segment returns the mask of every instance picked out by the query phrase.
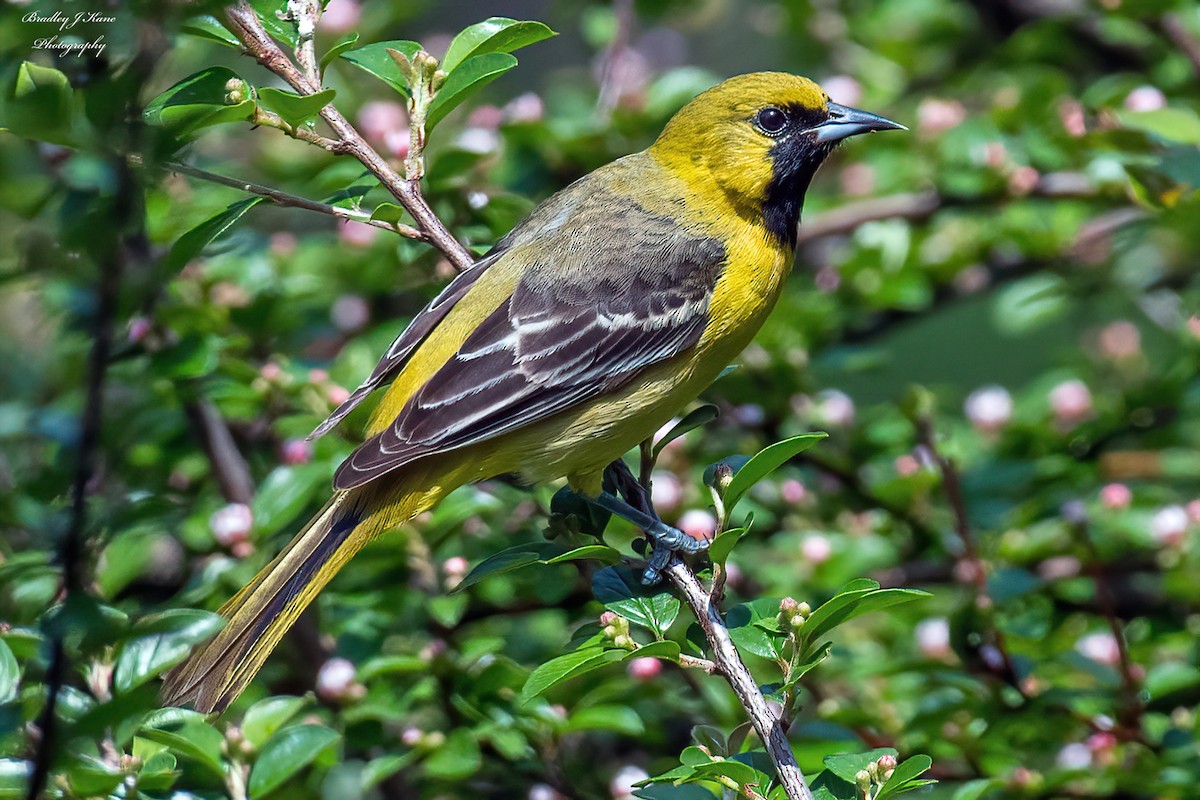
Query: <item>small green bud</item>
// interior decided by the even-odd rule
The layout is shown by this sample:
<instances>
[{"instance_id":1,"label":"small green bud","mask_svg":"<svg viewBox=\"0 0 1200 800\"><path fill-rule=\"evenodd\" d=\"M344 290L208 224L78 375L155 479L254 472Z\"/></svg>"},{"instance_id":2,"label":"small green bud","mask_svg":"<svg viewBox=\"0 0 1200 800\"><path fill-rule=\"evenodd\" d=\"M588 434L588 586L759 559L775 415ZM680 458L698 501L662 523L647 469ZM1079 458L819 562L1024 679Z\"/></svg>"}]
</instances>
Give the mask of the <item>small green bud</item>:
<instances>
[{"instance_id":1,"label":"small green bud","mask_svg":"<svg viewBox=\"0 0 1200 800\"><path fill-rule=\"evenodd\" d=\"M432 88L436 91L443 86L448 76L448 73L438 68L433 74L431 82Z\"/></svg>"},{"instance_id":2,"label":"small green bud","mask_svg":"<svg viewBox=\"0 0 1200 800\"><path fill-rule=\"evenodd\" d=\"M871 781L871 777L867 770L861 770L855 774L855 782L859 788L866 788L870 786Z\"/></svg>"},{"instance_id":3,"label":"small green bud","mask_svg":"<svg viewBox=\"0 0 1200 800\"><path fill-rule=\"evenodd\" d=\"M796 612L806 618L810 616L812 612L810 605L806 602L802 602L797 605Z\"/></svg>"},{"instance_id":4,"label":"small green bud","mask_svg":"<svg viewBox=\"0 0 1200 800\"><path fill-rule=\"evenodd\" d=\"M225 97L225 101L227 105L236 105L247 99L249 87L245 81L239 78L232 78L224 85Z\"/></svg>"}]
</instances>

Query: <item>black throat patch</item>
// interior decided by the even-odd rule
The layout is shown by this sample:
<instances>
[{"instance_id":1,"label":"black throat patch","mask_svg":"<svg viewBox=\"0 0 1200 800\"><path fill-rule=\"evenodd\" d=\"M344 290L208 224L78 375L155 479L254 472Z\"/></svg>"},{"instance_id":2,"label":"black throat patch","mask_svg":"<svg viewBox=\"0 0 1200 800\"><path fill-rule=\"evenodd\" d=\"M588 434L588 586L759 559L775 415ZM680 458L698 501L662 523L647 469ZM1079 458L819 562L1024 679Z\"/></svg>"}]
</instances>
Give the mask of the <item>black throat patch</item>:
<instances>
[{"instance_id":1,"label":"black throat patch","mask_svg":"<svg viewBox=\"0 0 1200 800\"><path fill-rule=\"evenodd\" d=\"M825 115L810 109L788 109L797 130L779 139L769 152L772 162L772 178L767 188L763 203L764 223L767 229L778 241L792 248L796 245L797 229L805 194L816 171L828 156L835 145L818 143L802 131L821 123Z\"/></svg>"}]
</instances>

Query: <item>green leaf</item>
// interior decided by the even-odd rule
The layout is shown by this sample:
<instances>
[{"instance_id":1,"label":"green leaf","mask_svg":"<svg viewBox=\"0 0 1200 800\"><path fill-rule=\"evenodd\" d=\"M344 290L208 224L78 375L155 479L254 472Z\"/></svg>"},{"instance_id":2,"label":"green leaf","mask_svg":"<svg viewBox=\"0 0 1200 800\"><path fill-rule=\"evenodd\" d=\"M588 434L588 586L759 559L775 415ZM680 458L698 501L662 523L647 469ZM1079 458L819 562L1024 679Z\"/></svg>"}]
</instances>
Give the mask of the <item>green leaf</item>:
<instances>
[{"instance_id":1,"label":"green leaf","mask_svg":"<svg viewBox=\"0 0 1200 800\"><path fill-rule=\"evenodd\" d=\"M420 48L419 43L403 40L389 40L368 45L341 53L342 58L357 67L380 79L405 96L410 95L406 77L402 73L392 57L386 51L390 49L397 50L411 59Z\"/></svg>"},{"instance_id":2,"label":"green leaf","mask_svg":"<svg viewBox=\"0 0 1200 800\"><path fill-rule=\"evenodd\" d=\"M610 731L628 736L640 736L645 732L645 726L641 718L633 708L623 705L597 705L578 710L569 717L563 729L563 733L568 733L592 730Z\"/></svg>"},{"instance_id":3,"label":"green leaf","mask_svg":"<svg viewBox=\"0 0 1200 800\"><path fill-rule=\"evenodd\" d=\"M448 75L445 82L437 92L429 108L426 121L426 127L429 131L452 110L486 85L517 65L517 59L508 53L486 53L481 55L473 56Z\"/></svg>"},{"instance_id":4,"label":"green leaf","mask_svg":"<svg viewBox=\"0 0 1200 800\"><path fill-rule=\"evenodd\" d=\"M415 759L420 751L416 750L411 750L401 755L385 755L374 759L367 763L361 772L360 785L364 791L369 790L406 767Z\"/></svg>"},{"instance_id":5,"label":"green leaf","mask_svg":"<svg viewBox=\"0 0 1200 800\"><path fill-rule=\"evenodd\" d=\"M212 41L233 48L240 50L242 46L239 40L213 15L201 15L185 20L181 25L181 30L192 35Z\"/></svg>"},{"instance_id":6,"label":"green leaf","mask_svg":"<svg viewBox=\"0 0 1200 800\"><path fill-rule=\"evenodd\" d=\"M831 642L825 642L814 650L789 672L788 679L784 686L785 689L792 687L808 672L817 666L829 656L832 644Z\"/></svg>"},{"instance_id":7,"label":"green leaf","mask_svg":"<svg viewBox=\"0 0 1200 800\"><path fill-rule=\"evenodd\" d=\"M760 772L747 764L730 759L719 761L712 761L703 764L693 765L694 779L700 780L724 777L732 780L740 786L753 785L758 785L765 788L769 783L769 779Z\"/></svg>"},{"instance_id":8,"label":"green leaf","mask_svg":"<svg viewBox=\"0 0 1200 800\"><path fill-rule=\"evenodd\" d=\"M628 653L624 660L628 661L635 658L649 657L662 659L678 663L681 652L679 644L669 640L662 640L643 645Z\"/></svg>"},{"instance_id":9,"label":"green leaf","mask_svg":"<svg viewBox=\"0 0 1200 800\"><path fill-rule=\"evenodd\" d=\"M1161 138L1186 144L1200 144L1200 115L1191 109L1177 107L1145 111L1116 110L1116 117L1125 126L1150 133Z\"/></svg>"},{"instance_id":10,"label":"green leaf","mask_svg":"<svg viewBox=\"0 0 1200 800\"><path fill-rule=\"evenodd\" d=\"M652 454L655 460L665 447L676 439L697 428L716 420L720 414L718 406L710 404L704 404L689 412L653 445Z\"/></svg>"},{"instance_id":11,"label":"green leaf","mask_svg":"<svg viewBox=\"0 0 1200 800\"><path fill-rule=\"evenodd\" d=\"M799 632L803 640L810 643L844 622L867 613L929 596L926 591L907 589L880 589L875 581L863 580L849 583L835 596L812 612Z\"/></svg>"},{"instance_id":12,"label":"green leaf","mask_svg":"<svg viewBox=\"0 0 1200 800\"><path fill-rule=\"evenodd\" d=\"M603 545L588 545L567 549L556 543L541 542L518 545L504 550L490 557L478 565L452 590L455 594L485 578L517 570L535 564L550 565L576 560L595 559L607 564L616 563L620 558L620 553L616 549Z\"/></svg>"},{"instance_id":13,"label":"green leaf","mask_svg":"<svg viewBox=\"0 0 1200 800\"><path fill-rule=\"evenodd\" d=\"M393 224L400 222L403 216L407 213L401 206L391 203L382 203L375 207L370 216L370 220L379 220Z\"/></svg>"},{"instance_id":14,"label":"green leaf","mask_svg":"<svg viewBox=\"0 0 1200 800\"><path fill-rule=\"evenodd\" d=\"M867 768L869 764L877 760L884 755L897 755L897 751L893 748L877 748L864 753L841 754L826 756L823 760L825 767L831 772L841 778L853 784L857 773Z\"/></svg>"},{"instance_id":15,"label":"green leaf","mask_svg":"<svg viewBox=\"0 0 1200 800\"><path fill-rule=\"evenodd\" d=\"M749 525L742 527L724 530L712 541L708 551L709 557L713 563L724 565L734 547L749 531Z\"/></svg>"},{"instance_id":16,"label":"green leaf","mask_svg":"<svg viewBox=\"0 0 1200 800\"><path fill-rule=\"evenodd\" d=\"M116 692L126 692L143 684L181 662L193 646L217 633L224 626L224 619L213 613L191 609L175 609L147 616L133 628L133 637L124 644L116 660L113 679Z\"/></svg>"},{"instance_id":17,"label":"green leaf","mask_svg":"<svg viewBox=\"0 0 1200 800\"><path fill-rule=\"evenodd\" d=\"M665 586L645 587L640 582L640 578L627 568L607 567L593 575L592 588L595 597L609 609L659 635L665 633L679 613L680 602Z\"/></svg>"},{"instance_id":18,"label":"green leaf","mask_svg":"<svg viewBox=\"0 0 1200 800\"><path fill-rule=\"evenodd\" d=\"M752 486L785 464L796 455L811 447L829 435L822 432L815 432L796 436L774 444L762 450L748 460L746 464L736 471L722 497L727 515L731 513L739 500Z\"/></svg>"},{"instance_id":19,"label":"green leaf","mask_svg":"<svg viewBox=\"0 0 1200 800\"><path fill-rule=\"evenodd\" d=\"M540 22L515 20L502 17L492 17L482 22L471 25L455 36L439 67L449 73L473 56L489 53L509 53L513 51L557 35L555 31Z\"/></svg>"},{"instance_id":20,"label":"green leaf","mask_svg":"<svg viewBox=\"0 0 1200 800\"><path fill-rule=\"evenodd\" d=\"M927 785L930 781L917 781L916 779L932 767L932 759L926 755L914 755L896 766L891 777L887 781L875 797L875 800L885 800L915 788L919 785Z\"/></svg>"},{"instance_id":21,"label":"green leaf","mask_svg":"<svg viewBox=\"0 0 1200 800\"><path fill-rule=\"evenodd\" d=\"M266 795L297 774L340 739L340 735L332 729L320 725L304 724L286 728L280 731L265 744L255 760L248 782L249 797L257 799Z\"/></svg>"},{"instance_id":22,"label":"green leaf","mask_svg":"<svg viewBox=\"0 0 1200 800\"><path fill-rule=\"evenodd\" d=\"M155 98L146 106L143 115L148 124L166 129L174 136L183 138L205 127L223 123L248 121L256 109L248 84L230 69L223 67L210 67L185 78ZM242 95L240 101L234 93Z\"/></svg>"},{"instance_id":23,"label":"green leaf","mask_svg":"<svg viewBox=\"0 0 1200 800\"><path fill-rule=\"evenodd\" d=\"M276 532L297 518L317 495L328 479L326 466L319 464L309 464L300 466L281 466L274 469L261 484L252 501L253 531L256 536L265 536Z\"/></svg>"},{"instance_id":24,"label":"green leaf","mask_svg":"<svg viewBox=\"0 0 1200 800\"><path fill-rule=\"evenodd\" d=\"M785 634L775 632L775 624L779 609L779 600L770 598L759 598L753 601L737 605L730 609L726 616L726 623L731 637L736 645L758 656L772 660L781 658L786 641ZM772 624L765 627L765 621Z\"/></svg>"},{"instance_id":25,"label":"green leaf","mask_svg":"<svg viewBox=\"0 0 1200 800\"><path fill-rule=\"evenodd\" d=\"M357 33L351 32L342 37L324 53L319 62L319 69L323 75L329 63L353 47L358 41L361 36Z\"/></svg>"},{"instance_id":26,"label":"green leaf","mask_svg":"<svg viewBox=\"0 0 1200 800\"><path fill-rule=\"evenodd\" d=\"M241 726L244 738L258 750L285 724L309 703L308 698L279 696L267 698L254 704L245 713Z\"/></svg>"},{"instance_id":27,"label":"green leaf","mask_svg":"<svg viewBox=\"0 0 1200 800\"><path fill-rule=\"evenodd\" d=\"M540 542L519 545L505 549L489 557L472 569L470 573L454 588L453 592L460 592L486 578L514 571L533 564L542 563L563 553L563 547L554 543Z\"/></svg>"},{"instance_id":28,"label":"green leaf","mask_svg":"<svg viewBox=\"0 0 1200 800\"><path fill-rule=\"evenodd\" d=\"M303 96L269 87L258 90L258 98L261 104L277 114L286 122L293 127L304 125L317 117L323 108L330 103L336 94L335 89L326 89L315 94Z\"/></svg>"},{"instance_id":29,"label":"green leaf","mask_svg":"<svg viewBox=\"0 0 1200 800\"><path fill-rule=\"evenodd\" d=\"M847 781L827 769L817 774L813 779L811 784L814 800L860 800L860 795L853 780Z\"/></svg>"},{"instance_id":30,"label":"green leaf","mask_svg":"<svg viewBox=\"0 0 1200 800\"><path fill-rule=\"evenodd\" d=\"M627 650L607 649L601 646L591 646L555 658L539 666L531 673L522 690L522 702L526 703L561 683L621 660L629 654Z\"/></svg>"},{"instance_id":31,"label":"green leaf","mask_svg":"<svg viewBox=\"0 0 1200 800\"><path fill-rule=\"evenodd\" d=\"M446 780L460 780L469 776L476 772L482 764L482 758L477 740L473 733L468 729L459 727L452 731L447 737L445 743L434 752L423 764L424 771L429 776Z\"/></svg>"},{"instance_id":32,"label":"green leaf","mask_svg":"<svg viewBox=\"0 0 1200 800\"><path fill-rule=\"evenodd\" d=\"M165 708L151 713L138 733L142 738L168 746L176 753L205 767L217 776L223 778L224 772L222 753L224 738L218 730L206 722L203 715L187 709Z\"/></svg>"},{"instance_id":33,"label":"green leaf","mask_svg":"<svg viewBox=\"0 0 1200 800\"><path fill-rule=\"evenodd\" d=\"M258 14L264 28L272 37L294 49L298 46L298 32L296 23L287 17L287 0L250 0L250 4Z\"/></svg>"},{"instance_id":34,"label":"green leaf","mask_svg":"<svg viewBox=\"0 0 1200 800\"><path fill-rule=\"evenodd\" d=\"M604 545L584 545L540 562L544 564L557 564L577 560L594 559L606 564L614 564L620 560L620 552L614 548Z\"/></svg>"},{"instance_id":35,"label":"green leaf","mask_svg":"<svg viewBox=\"0 0 1200 800\"><path fill-rule=\"evenodd\" d=\"M20 677L20 671L18 663L8 644L0 638L0 704L6 703L13 699L17 696Z\"/></svg>"},{"instance_id":36,"label":"green leaf","mask_svg":"<svg viewBox=\"0 0 1200 800\"><path fill-rule=\"evenodd\" d=\"M0 129L8 130L19 136L62 144L70 144L72 140L70 133L74 103L74 93L66 76L58 70L25 61L17 69L14 83L6 90L0 110Z\"/></svg>"},{"instance_id":37,"label":"green leaf","mask_svg":"<svg viewBox=\"0 0 1200 800\"><path fill-rule=\"evenodd\" d=\"M951 800L978 800L991 790L995 788L999 788L1004 784L1001 780L994 778L984 778L968 781L960 785L955 791Z\"/></svg>"}]
</instances>

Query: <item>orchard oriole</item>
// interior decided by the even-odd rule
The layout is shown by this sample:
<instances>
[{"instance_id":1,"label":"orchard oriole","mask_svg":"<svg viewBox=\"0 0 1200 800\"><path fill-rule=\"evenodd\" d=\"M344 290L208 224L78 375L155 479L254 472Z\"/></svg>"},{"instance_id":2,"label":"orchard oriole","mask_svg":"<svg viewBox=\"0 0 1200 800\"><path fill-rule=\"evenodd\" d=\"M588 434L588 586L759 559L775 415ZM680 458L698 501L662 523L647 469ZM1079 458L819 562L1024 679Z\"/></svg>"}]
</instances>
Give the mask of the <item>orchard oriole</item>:
<instances>
[{"instance_id":1,"label":"orchard oriole","mask_svg":"<svg viewBox=\"0 0 1200 800\"><path fill-rule=\"evenodd\" d=\"M471 268L457 276L398 336L366 381L313 434L325 434L371 393L389 383L368 425L368 439L336 470L334 496L273 562L219 610L228 625L167 677L164 701L208 711L224 709L247 684L297 616L349 558L380 533L416 516L465 483L508 474L530 483L566 477L573 489L642 526L657 549L696 549L695 541L602 491L604 469L649 436L709 385L752 338L774 305L792 264L801 204L814 173L839 141L856 134L903 127L884 118L836 104L811 80L782 73L757 73L735 77L699 95L672 118L651 148L609 163L546 200Z\"/></svg>"}]
</instances>

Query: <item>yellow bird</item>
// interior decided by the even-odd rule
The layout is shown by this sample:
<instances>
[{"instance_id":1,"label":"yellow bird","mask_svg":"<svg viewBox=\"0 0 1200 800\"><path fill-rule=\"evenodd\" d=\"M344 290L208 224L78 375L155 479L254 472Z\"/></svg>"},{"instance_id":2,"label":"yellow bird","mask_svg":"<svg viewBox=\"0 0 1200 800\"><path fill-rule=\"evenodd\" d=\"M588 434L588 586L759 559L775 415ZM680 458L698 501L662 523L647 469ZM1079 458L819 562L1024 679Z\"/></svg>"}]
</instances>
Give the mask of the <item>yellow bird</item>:
<instances>
[{"instance_id":1,"label":"yellow bird","mask_svg":"<svg viewBox=\"0 0 1200 800\"><path fill-rule=\"evenodd\" d=\"M605 469L651 435L709 385L751 340L774 306L792 264L800 209L811 178L838 142L856 134L904 127L878 116L833 103L817 83L784 73L754 73L733 78L699 95L672 118L651 148L611 162L546 200L475 265L455 278L396 339L367 380L313 434L325 434L365 398L390 381L368 426L368 439L336 470L334 495L275 560L220 609L228 625L167 677L163 700L207 712L226 708L247 685L290 625L349 558L380 533L411 519L466 483L509 474L531 483L566 477L573 489L644 528L656 552L645 578L652 582L668 551L700 549L696 541L601 490Z\"/></svg>"}]
</instances>

